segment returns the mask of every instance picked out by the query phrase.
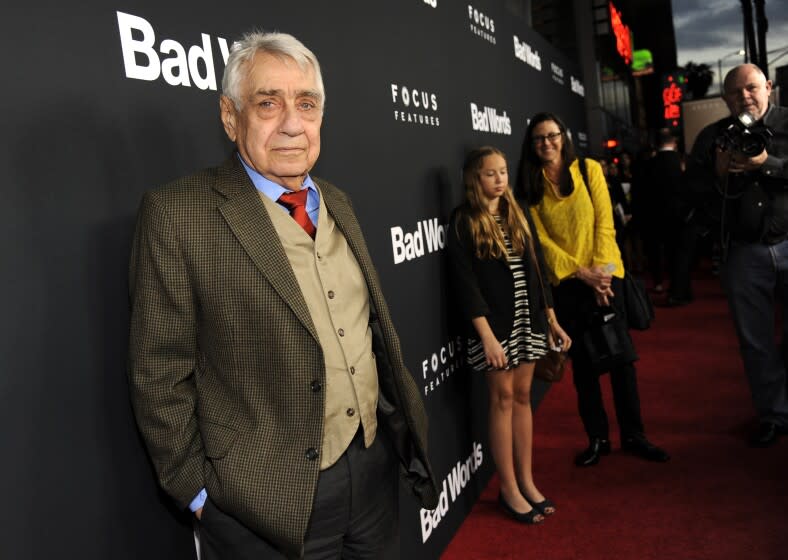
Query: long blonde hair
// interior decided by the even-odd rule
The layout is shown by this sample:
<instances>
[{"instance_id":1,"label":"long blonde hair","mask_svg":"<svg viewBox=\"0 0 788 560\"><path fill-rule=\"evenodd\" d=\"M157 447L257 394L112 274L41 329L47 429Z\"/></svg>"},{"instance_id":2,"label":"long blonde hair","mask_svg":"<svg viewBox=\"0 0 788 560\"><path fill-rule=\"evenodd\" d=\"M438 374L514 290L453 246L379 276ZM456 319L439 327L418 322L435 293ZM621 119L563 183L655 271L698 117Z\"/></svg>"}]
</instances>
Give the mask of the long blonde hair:
<instances>
[{"instance_id":1,"label":"long blonde hair","mask_svg":"<svg viewBox=\"0 0 788 560\"><path fill-rule=\"evenodd\" d=\"M465 188L467 214L476 256L481 259L506 258L507 252L501 229L488 209L480 179L480 172L486 157L499 154L506 162L506 155L496 147L484 146L468 152L463 167L463 180ZM508 235L514 252L523 255L531 241L531 232L523 211L513 195L511 185L508 185L500 199L498 208L501 218L501 226Z\"/></svg>"}]
</instances>

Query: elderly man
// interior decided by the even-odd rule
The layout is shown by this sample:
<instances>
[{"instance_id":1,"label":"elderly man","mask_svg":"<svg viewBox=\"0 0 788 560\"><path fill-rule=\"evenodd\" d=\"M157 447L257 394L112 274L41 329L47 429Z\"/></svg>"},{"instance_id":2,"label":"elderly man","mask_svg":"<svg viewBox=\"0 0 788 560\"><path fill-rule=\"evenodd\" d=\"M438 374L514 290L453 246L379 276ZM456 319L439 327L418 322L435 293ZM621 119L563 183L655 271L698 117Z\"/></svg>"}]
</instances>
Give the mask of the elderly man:
<instances>
[{"instance_id":1,"label":"elderly man","mask_svg":"<svg viewBox=\"0 0 788 560\"><path fill-rule=\"evenodd\" d=\"M758 429L751 435L750 445L761 447L772 445L780 435L788 432L788 396L786 392L786 370L788 346L788 322L782 330L782 344L775 343L775 287L782 292L783 321L788 319L788 109L770 104L771 83L756 65L743 64L731 70L724 79L724 98L732 116L709 125L699 135L694 145L688 167L688 179L692 188L720 201L724 229L728 244L722 275L739 340L741 353L758 419ZM764 124L774 134L763 149L756 145L753 153L738 139L752 137L737 122L749 122L745 112L755 121L747 130L757 132ZM716 186L717 196L709 192L711 186Z\"/></svg>"},{"instance_id":2,"label":"elderly man","mask_svg":"<svg viewBox=\"0 0 788 560\"><path fill-rule=\"evenodd\" d=\"M220 103L222 125L238 150L221 166L205 170L145 194L139 213L130 264L131 317L129 376L135 414L162 487L184 508L190 507L199 520L202 559L319 558L380 558L397 536L397 464L402 466L413 490L429 510L437 505L437 492L426 452L427 420L412 375L404 367L397 336L356 216L346 195L336 187L309 174L318 157L325 95L319 65L313 53L291 35L251 33L234 45L226 66Z\"/></svg>"}]
</instances>

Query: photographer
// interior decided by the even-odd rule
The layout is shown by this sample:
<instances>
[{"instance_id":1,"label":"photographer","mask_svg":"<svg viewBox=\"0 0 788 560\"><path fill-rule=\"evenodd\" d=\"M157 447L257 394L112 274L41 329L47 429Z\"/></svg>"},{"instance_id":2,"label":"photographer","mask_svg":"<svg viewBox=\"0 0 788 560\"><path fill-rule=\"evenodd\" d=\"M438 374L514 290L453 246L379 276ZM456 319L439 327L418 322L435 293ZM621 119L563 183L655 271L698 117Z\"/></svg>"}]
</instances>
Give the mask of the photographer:
<instances>
[{"instance_id":1,"label":"photographer","mask_svg":"<svg viewBox=\"0 0 788 560\"><path fill-rule=\"evenodd\" d=\"M756 65L743 64L731 70L724 79L724 99L732 115L708 126L700 133L693 147L687 171L688 186L704 203L707 217L717 213L724 251L723 255L722 278L739 339L741 353L758 419L758 426L749 443L760 448L770 446L782 435L788 433L788 397L786 393L786 353L788 346L788 328L783 328L782 345L775 344L775 288L780 289L783 319L788 319L788 126L788 109L770 104L771 83Z\"/></svg>"}]
</instances>

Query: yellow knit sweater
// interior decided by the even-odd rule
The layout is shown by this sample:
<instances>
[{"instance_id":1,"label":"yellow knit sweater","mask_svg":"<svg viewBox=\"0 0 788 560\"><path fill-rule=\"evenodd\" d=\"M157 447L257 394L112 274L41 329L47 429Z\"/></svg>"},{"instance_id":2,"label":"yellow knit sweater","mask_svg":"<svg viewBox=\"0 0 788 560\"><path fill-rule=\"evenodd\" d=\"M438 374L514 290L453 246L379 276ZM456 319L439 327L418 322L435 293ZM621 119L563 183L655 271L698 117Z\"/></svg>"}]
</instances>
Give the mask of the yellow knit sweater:
<instances>
[{"instance_id":1,"label":"yellow knit sweater","mask_svg":"<svg viewBox=\"0 0 788 560\"><path fill-rule=\"evenodd\" d=\"M532 209L533 219L542 245L551 283L555 285L575 274L579 267L605 266L612 263L615 267L613 276L624 278L624 268L619 249L616 243L611 201L605 178L597 161L585 159L592 197L584 185L577 159L569 166L575 187L572 193L566 198L558 198L550 187L550 183L545 175L545 193L541 202Z\"/></svg>"}]
</instances>

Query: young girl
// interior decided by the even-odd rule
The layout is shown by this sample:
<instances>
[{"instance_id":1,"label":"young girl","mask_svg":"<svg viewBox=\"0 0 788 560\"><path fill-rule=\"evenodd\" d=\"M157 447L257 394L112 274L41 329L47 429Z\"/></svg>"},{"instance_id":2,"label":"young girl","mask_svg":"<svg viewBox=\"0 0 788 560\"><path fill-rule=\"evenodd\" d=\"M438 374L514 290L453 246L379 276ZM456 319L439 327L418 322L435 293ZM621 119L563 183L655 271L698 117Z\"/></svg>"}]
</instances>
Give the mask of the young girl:
<instances>
[{"instance_id":1,"label":"young girl","mask_svg":"<svg viewBox=\"0 0 788 560\"><path fill-rule=\"evenodd\" d=\"M504 154L492 146L472 150L467 156L463 168L463 177L466 193L465 202L452 213L448 239L448 248L457 303L468 323L467 363L470 370L486 374L489 391L489 438L500 481L499 501L502 508L517 521L534 524L555 512L555 505L536 488L532 473L532 416L530 392L535 361L547 352L548 345L568 350L571 340L556 321L548 282L540 286L539 269L543 267L540 246L527 212L522 210L513 197Z\"/></svg>"}]
</instances>

